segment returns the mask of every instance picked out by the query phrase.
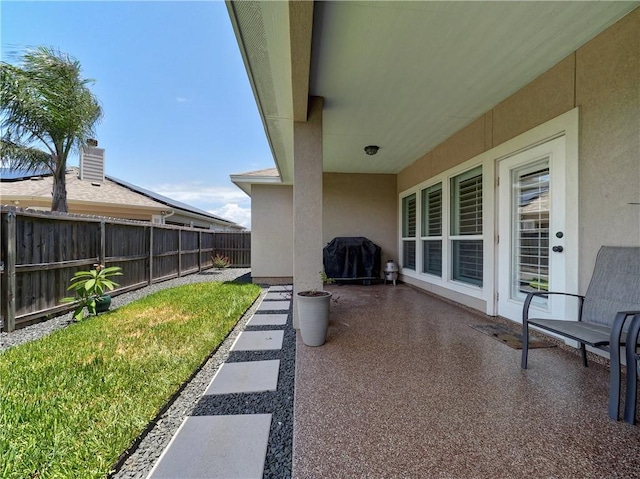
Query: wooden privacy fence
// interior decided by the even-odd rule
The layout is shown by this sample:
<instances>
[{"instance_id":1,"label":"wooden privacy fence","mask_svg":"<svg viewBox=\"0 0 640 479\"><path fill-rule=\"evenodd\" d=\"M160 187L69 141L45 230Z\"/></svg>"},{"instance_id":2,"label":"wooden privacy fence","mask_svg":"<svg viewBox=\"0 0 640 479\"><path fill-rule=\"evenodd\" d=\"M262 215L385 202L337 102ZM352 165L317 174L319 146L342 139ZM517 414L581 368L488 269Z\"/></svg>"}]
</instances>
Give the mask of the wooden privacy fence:
<instances>
[{"instance_id":1,"label":"wooden privacy fence","mask_svg":"<svg viewBox=\"0 0 640 479\"><path fill-rule=\"evenodd\" d=\"M69 310L69 304L60 304L60 299L70 294L66 290L75 271L91 269L93 264L100 263L109 266L121 266L124 274L116 279L120 285L115 292L120 293L214 267L212 257L219 254L229 258L231 267L250 267L251 232L230 232L203 230L130 221L56 213L34 212L4 206L0 208L1 220L0 295L0 327L7 332L37 321L44 317Z\"/></svg>"}]
</instances>

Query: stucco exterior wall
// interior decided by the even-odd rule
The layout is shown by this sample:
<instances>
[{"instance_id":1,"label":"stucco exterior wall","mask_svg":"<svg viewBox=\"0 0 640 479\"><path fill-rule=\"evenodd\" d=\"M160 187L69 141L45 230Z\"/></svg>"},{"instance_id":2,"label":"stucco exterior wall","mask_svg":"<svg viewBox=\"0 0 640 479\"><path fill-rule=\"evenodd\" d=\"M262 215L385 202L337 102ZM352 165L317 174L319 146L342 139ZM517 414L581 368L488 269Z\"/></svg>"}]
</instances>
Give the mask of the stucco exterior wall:
<instances>
[{"instance_id":1,"label":"stucco exterior wall","mask_svg":"<svg viewBox=\"0 0 640 479\"><path fill-rule=\"evenodd\" d=\"M335 237L354 236L365 236L382 248L382 264L391 259L397 261L397 210L396 175L381 175L325 173L323 181L323 237L325 245Z\"/></svg>"},{"instance_id":2,"label":"stucco exterior wall","mask_svg":"<svg viewBox=\"0 0 640 479\"><path fill-rule=\"evenodd\" d=\"M396 175L377 175L326 173L323 176L323 246L337 236L365 236L381 247L383 263L390 259L397 261L397 212ZM263 282L273 284L291 282L293 275L293 188L290 186L254 184L252 188L252 240L252 275L255 282Z\"/></svg>"},{"instance_id":3,"label":"stucco exterior wall","mask_svg":"<svg viewBox=\"0 0 640 479\"><path fill-rule=\"evenodd\" d=\"M581 113L580 146L580 209L579 213L580 231L580 286L582 291L586 290L597 251L601 245L640 245L640 199L640 8L636 10L584 46L576 53L576 101Z\"/></svg>"},{"instance_id":4,"label":"stucco exterior wall","mask_svg":"<svg viewBox=\"0 0 640 479\"><path fill-rule=\"evenodd\" d=\"M579 286L583 293L588 285L597 251L601 245L640 245L640 206L629 204L640 202L640 50L640 9L636 9L618 22L526 86L502 102L399 173L397 183L399 193L570 110L576 106L580 108L579 178L580 204L579 219L580 223Z\"/></svg>"},{"instance_id":5,"label":"stucco exterior wall","mask_svg":"<svg viewBox=\"0 0 640 479\"><path fill-rule=\"evenodd\" d=\"M495 107L492 111L492 144L487 150L533 128L574 108L575 55L572 54L543 74L534 81L506 99Z\"/></svg>"},{"instance_id":6,"label":"stucco exterior wall","mask_svg":"<svg viewBox=\"0 0 640 479\"><path fill-rule=\"evenodd\" d=\"M273 284L292 282L293 273L293 186L267 185L261 185L257 184L252 186L252 210L251 215L252 229L256 234L252 235L251 257L252 261L252 275L255 282L265 282Z\"/></svg>"}]
</instances>

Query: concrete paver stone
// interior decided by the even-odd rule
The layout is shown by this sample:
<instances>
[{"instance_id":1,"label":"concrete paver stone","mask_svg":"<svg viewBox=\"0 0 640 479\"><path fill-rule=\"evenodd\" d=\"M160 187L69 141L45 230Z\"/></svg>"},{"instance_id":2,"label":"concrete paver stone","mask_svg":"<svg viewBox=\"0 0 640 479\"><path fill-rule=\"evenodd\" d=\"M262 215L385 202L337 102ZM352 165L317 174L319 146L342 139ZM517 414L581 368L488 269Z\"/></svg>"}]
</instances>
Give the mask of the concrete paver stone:
<instances>
[{"instance_id":1,"label":"concrete paver stone","mask_svg":"<svg viewBox=\"0 0 640 479\"><path fill-rule=\"evenodd\" d=\"M272 416L271 414L252 415L202 416L192 416L186 418L150 473L147 479L179 478L184 479L262 479Z\"/></svg>"},{"instance_id":2,"label":"concrete paver stone","mask_svg":"<svg viewBox=\"0 0 640 479\"><path fill-rule=\"evenodd\" d=\"M265 301L263 300L258 307L256 311L288 311L290 306L290 301Z\"/></svg>"},{"instance_id":3,"label":"concrete paver stone","mask_svg":"<svg viewBox=\"0 0 640 479\"><path fill-rule=\"evenodd\" d=\"M270 350L277 350L282 348L284 336L284 331L280 330L271 330L267 331L247 331L241 332L232 346L230 351L247 351Z\"/></svg>"},{"instance_id":4,"label":"concrete paver stone","mask_svg":"<svg viewBox=\"0 0 640 479\"><path fill-rule=\"evenodd\" d=\"M291 292L294 286L290 285L275 285L277 286L273 286L269 287L268 291L271 292L280 292L287 291Z\"/></svg>"},{"instance_id":5,"label":"concrete paver stone","mask_svg":"<svg viewBox=\"0 0 640 479\"><path fill-rule=\"evenodd\" d=\"M262 313L260 314L254 314L250 320L248 321L247 326L253 326L276 325L285 325L287 321L288 317L288 313Z\"/></svg>"},{"instance_id":6,"label":"concrete paver stone","mask_svg":"<svg viewBox=\"0 0 640 479\"><path fill-rule=\"evenodd\" d=\"M265 361L255 361L231 363L224 363L213 378L209 386L204 394L208 395L273 391L277 389L280 360L267 360Z\"/></svg>"},{"instance_id":7,"label":"concrete paver stone","mask_svg":"<svg viewBox=\"0 0 640 479\"><path fill-rule=\"evenodd\" d=\"M264 300L271 300L290 301L291 296L291 292L281 291L272 292L270 291L265 294Z\"/></svg>"}]
</instances>

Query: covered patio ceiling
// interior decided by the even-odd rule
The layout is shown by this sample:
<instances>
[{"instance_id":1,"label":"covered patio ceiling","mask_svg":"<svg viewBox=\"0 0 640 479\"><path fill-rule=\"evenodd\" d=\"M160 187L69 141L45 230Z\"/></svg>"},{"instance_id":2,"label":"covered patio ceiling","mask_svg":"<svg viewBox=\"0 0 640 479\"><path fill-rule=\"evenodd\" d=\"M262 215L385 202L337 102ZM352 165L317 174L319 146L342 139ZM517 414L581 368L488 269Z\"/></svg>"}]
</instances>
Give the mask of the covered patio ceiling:
<instances>
[{"instance_id":1,"label":"covered patio ceiling","mask_svg":"<svg viewBox=\"0 0 640 479\"><path fill-rule=\"evenodd\" d=\"M640 2L351 2L228 2L229 11L278 170L285 184L293 181L293 121L304 121L308 96L324 97L323 130L324 171L330 172L375 173L397 173L436 146L530 82L638 6ZM380 149L376 156L367 156L362 149L369 144L379 145Z\"/></svg>"}]
</instances>

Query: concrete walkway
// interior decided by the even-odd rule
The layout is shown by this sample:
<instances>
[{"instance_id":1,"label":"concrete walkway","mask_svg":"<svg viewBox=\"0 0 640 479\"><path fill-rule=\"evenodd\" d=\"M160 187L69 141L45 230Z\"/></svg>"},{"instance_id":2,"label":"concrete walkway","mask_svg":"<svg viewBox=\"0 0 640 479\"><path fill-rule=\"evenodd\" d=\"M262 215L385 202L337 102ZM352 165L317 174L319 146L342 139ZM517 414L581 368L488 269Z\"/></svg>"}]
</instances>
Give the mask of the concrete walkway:
<instances>
[{"instance_id":1,"label":"concrete walkway","mask_svg":"<svg viewBox=\"0 0 640 479\"><path fill-rule=\"evenodd\" d=\"M148 479L172 478L247 479L262 479L272 422L272 413L256 414L235 414L217 415L199 411L197 407L185 420L149 474ZM275 286L270 288L254 315L247 324L247 328L261 327L261 330L245 330L239 335L231 348L231 352L260 352L282 350L284 331L291 311L290 286ZM247 401L251 394L277 390L280 367L280 359L225 362L218 370L204 394L202 403L212 398L224 400L223 395L246 395Z\"/></svg>"}]
</instances>

